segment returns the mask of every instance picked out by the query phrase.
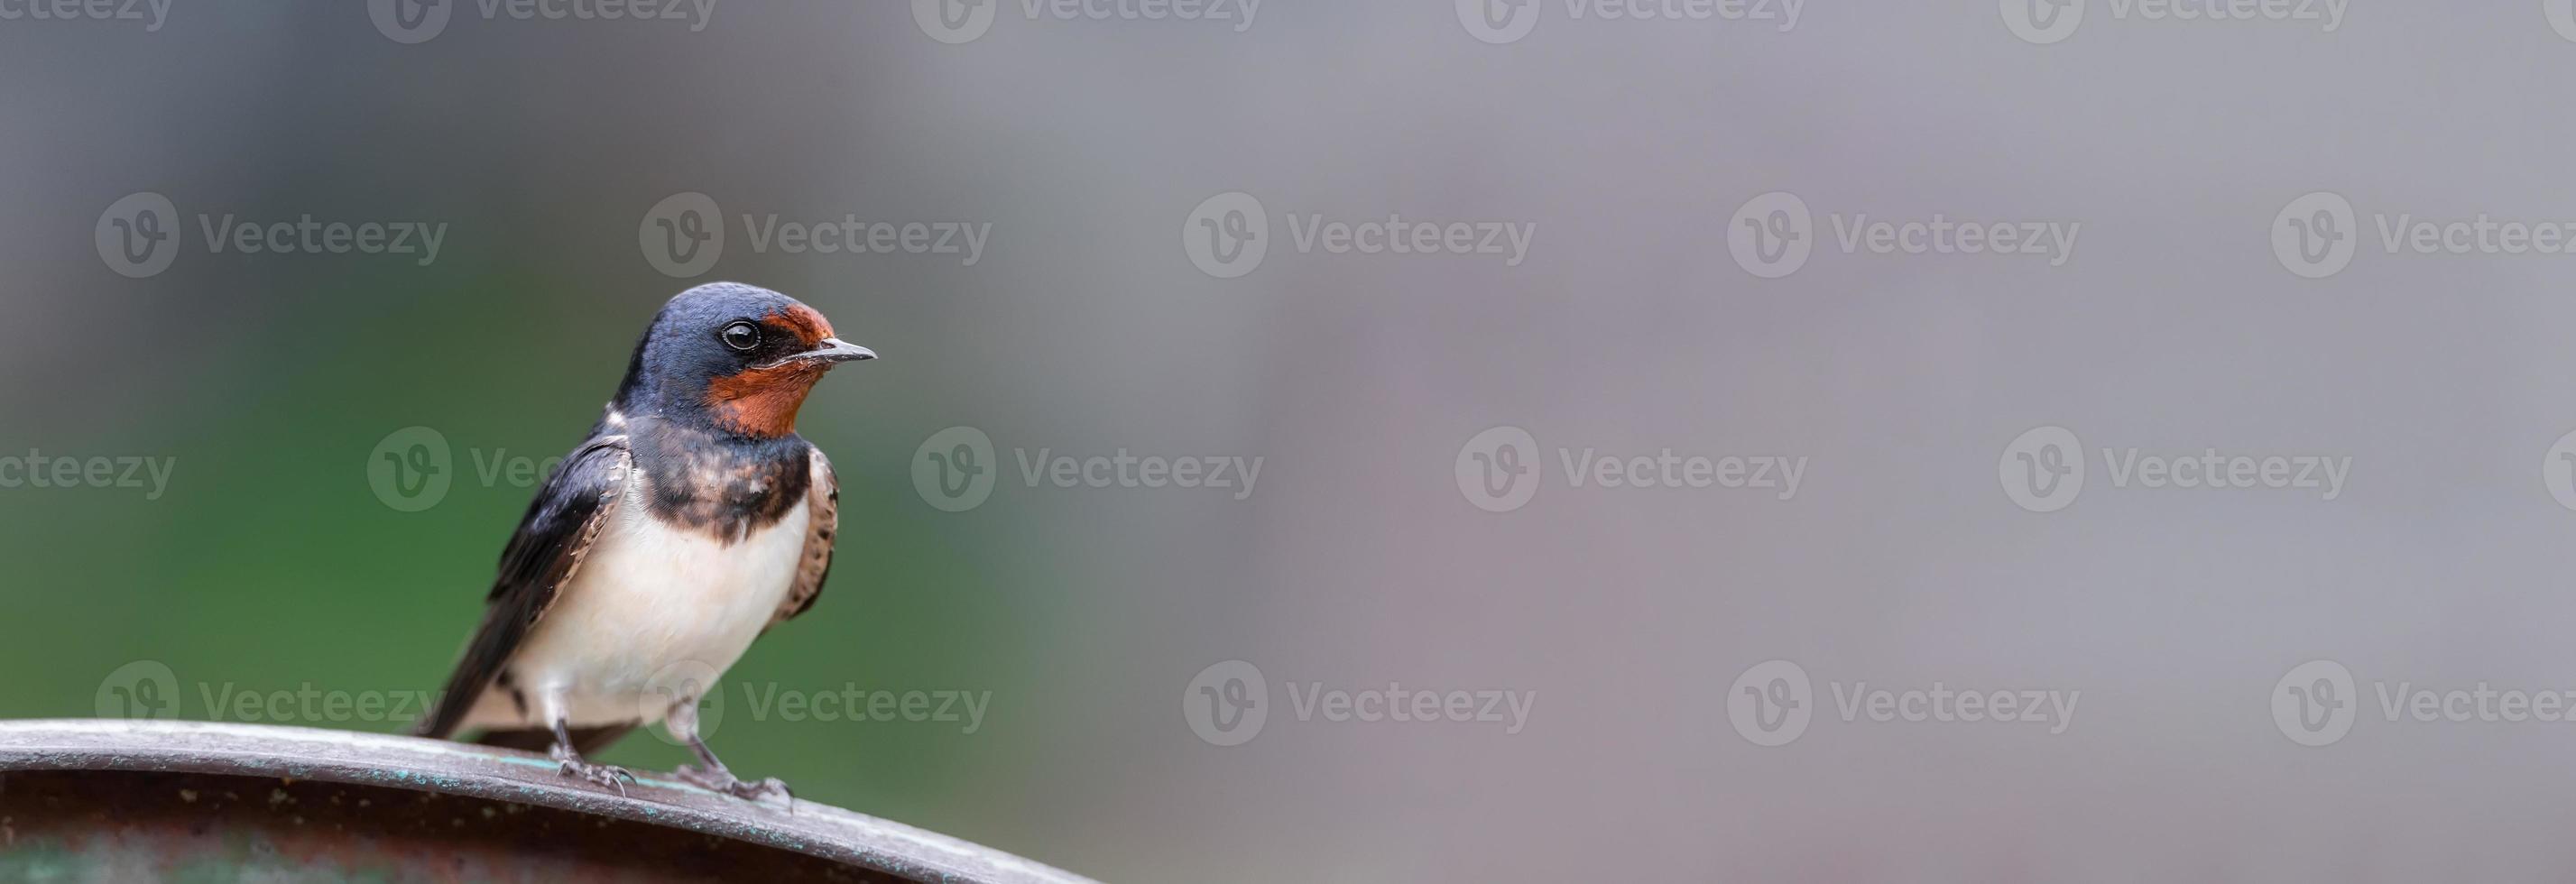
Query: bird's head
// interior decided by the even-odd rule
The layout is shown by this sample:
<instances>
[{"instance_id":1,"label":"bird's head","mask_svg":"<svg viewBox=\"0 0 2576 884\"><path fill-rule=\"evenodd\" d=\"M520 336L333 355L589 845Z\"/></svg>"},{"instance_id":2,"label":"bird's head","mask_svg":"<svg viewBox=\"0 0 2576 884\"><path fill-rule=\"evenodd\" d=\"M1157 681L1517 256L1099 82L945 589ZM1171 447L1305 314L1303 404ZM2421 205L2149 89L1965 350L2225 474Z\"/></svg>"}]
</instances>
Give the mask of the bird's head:
<instances>
[{"instance_id":1,"label":"bird's head","mask_svg":"<svg viewBox=\"0 0 2576 884\"><path fill-rule=\"evenodd\" d=\"M781 293L737 283L710 283L681 292L664 306L638 345L615 404L620 412L707 423L724 432L755 438L777 438L794 432L797 411L815 383L837 363L876 358L871 350L837 339L827 318L810 307Z\"/></svg>"}]
</instances>

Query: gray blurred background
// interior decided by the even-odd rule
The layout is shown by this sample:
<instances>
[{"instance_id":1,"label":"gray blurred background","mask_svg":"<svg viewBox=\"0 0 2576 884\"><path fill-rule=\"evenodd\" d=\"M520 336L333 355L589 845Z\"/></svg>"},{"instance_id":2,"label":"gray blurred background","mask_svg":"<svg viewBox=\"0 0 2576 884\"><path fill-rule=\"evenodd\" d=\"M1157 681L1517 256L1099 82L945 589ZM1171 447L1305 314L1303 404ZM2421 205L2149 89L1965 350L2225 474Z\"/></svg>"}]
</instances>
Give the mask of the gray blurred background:
<instances>
[{"instance_id":1,"label":"gray blurred background","mask_svg":"<svg viewBox=\"0 0 2576 884\"><path fill-rule=\"evenodd\" d=\"M835 373L806 405L801 428L839 467L846 529L828 593L736 666L717 748L746 775L780 775L808 797L954 834L1112 881L1866 880L1870 881L2559 880L2576 868L2566 817L2576 724L2386 713L2409 690L2576 691L2569 511L2542 466L2576 424L2576 256L2389 252L2383 222L2576 222L2575 122L2555 93L2576 63L2544 4L2358 4L2334 20L2188 19L2098 0L2064 39L2007 3L1900 4L1763 0L1764 20L1575 17L1566 1L1262 2L1251 22L1147 16L1148 0L1044 8L900 3L720 0L677 21L534 15L392 2L171 3L158 22L51 16L0 0L0 458L167 458L166 486L0 484L0 716L151 714L242 720L228 692L430 690L475 621L497 551L534 488L477 465L558 455L588 427L658 303L693 283L737 279L794 293L886 358ZM2059 267L2047 256L1846 251L1836 232L1867 219L2081 224ZM438 256L214 250L202 226L237 220L445 224ZM1587 448L1606 456L1779 457L1805 465L1798 489L1603 486L1563 475ZM2342 489L2154 487L2113 470L2129 453L2349 459ZM2066 726L1846 717L1838 696L1947 687L2078 696ZM1387 219L1521 225L1525 257L1300 249L1307 219L1360 223ZM1252 490L1029 482L1026 459L1128 454L1263 459ZM991 225L981 255L798 251L753 233L767 220ZM980 727L921 716L819 722L754 712L751 697L849 687L989 696ZM2046 513L2016 504L2013 442L2034 427L2063 427L2086 445L2081 500ZM2272 248L2292 200L2324 190L2349 202L2350 266L2313 280ZM1729 251L1747 201L1779 190L1807 206L1805 264L1767 279ZM674 277L654 258L655 207L690 192L721 208L724 239L710 267ZM1729 707L1766 660L1796 665L1810 722L1787 742ZM2293 666L2331 659L2349 732L2328 740L2278 717ZM166 267L118 266L119 200L148 191L176 208ZM932 481L949 426L980 430L990 497L952 513ZM430 500L384 492L378 463L432 431L453 485ZM1438 690L1435 720L1336 720L1314 693ZM1193 214L1240 191L1268 226L1258 266L1199 267L1237 216ZM1469 441L1506 425L1536 442L1517 507L1474 490L1499 453ZM1448 692L1503 691L1528 703L1520 722L1448 714ZM138 660L166 668L179 696L139 709L118 690ZM639 734L610 760L666 770L685 753ZM308 726L397 731L406 716L270 715Z\"/></svg>"}]
</instances>

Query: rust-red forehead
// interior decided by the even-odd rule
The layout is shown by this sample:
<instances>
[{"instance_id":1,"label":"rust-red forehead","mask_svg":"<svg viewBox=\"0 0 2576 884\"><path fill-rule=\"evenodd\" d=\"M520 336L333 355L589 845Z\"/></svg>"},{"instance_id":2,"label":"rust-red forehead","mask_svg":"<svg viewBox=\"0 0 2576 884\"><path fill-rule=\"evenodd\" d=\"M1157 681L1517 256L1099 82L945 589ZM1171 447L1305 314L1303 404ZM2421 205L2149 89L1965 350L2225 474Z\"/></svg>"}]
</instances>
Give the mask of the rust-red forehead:
<instances>
[{"instance_id":1,"label":"rust-red forehead","mask_svg":"<svg viewBox=\"0 0 2576 884\"><path fill-rule=\"evenodd\" d=\"M800 304L787 307L766 317L766 321L791 331L808 347L819 345L823 340L834 335L831 325L825 317L809 307Z\"/></svg>"}]
</instances>

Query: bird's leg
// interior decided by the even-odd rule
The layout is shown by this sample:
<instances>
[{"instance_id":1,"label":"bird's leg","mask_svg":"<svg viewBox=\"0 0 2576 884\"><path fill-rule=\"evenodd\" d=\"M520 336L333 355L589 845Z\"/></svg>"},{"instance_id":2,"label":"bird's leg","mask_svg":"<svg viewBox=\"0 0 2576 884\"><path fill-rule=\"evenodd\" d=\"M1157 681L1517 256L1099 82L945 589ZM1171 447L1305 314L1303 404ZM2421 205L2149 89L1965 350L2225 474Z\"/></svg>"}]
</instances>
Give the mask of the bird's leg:
<instances>
[{"instance_id":1,"label":"bird's leg","mask_svg":"<svg viewBox=\"0 0 2576 884\"><path fill-rule=\"evenodd\" d=\"M736 777L713 753L698 732L698 696L679 697L666 714L665 725L672 735L684 741L705 767L682 765L674 773L678 779L711 791L755 801L773 795L793 801L792 793L782 781L776 778L768 778L755 782L745 782Z\"/></svg>"},{"instance_id":2,"label":"bird's leg","mask_svg":"<svg viewBox=\"0 0 2576 884\"><path fill-rule=\"evenodd\" d=\"M568 716L559 697L550 697L548 715L552 722L554 741L549 755L559 763L562 774L576 777L594 784L615 788L623 798L626 794L626 783L637 781L632 772L624 768L590 762L581 757L575 747L570 733Z\"/></svg>"}]
</instances>

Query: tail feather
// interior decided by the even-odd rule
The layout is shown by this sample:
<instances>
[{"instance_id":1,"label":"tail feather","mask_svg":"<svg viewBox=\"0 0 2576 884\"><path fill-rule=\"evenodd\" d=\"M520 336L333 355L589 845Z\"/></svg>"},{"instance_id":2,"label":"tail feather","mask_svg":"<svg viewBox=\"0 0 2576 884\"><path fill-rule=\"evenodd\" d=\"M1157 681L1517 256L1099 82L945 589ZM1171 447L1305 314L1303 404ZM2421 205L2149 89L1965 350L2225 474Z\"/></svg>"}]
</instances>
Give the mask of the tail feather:
<instances>
[{"instance_id":1,"label":"tail feather","mask_svg":"<svg viewBox=\"0 0 2576 884\"><path fill-rule=\"evenodd\" d=\"M465 673L460 670L434 698L425 714L415 721L412 730L412 735L434 739L455 739L466 718L483 693L491 686L487 683L465 683L462 679Z\"/></svg>"}]
</instances>

